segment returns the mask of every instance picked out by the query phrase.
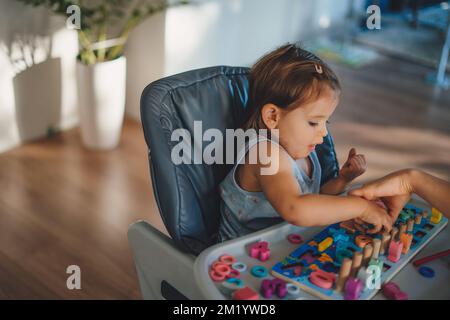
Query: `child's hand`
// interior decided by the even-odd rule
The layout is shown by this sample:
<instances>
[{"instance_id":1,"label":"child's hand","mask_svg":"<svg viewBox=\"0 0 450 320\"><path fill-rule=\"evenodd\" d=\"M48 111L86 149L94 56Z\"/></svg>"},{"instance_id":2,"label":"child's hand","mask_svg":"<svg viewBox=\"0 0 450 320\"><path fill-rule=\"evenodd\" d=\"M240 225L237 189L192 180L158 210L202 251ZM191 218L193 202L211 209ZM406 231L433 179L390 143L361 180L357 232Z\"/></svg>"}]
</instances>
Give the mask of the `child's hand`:
<instances>
[{"instance_id":1,"label":"child's hand","mask_svg":"<svg viewBox=\"0 0 450 320\"><path fill-rule=\"evenodd\" d=\"M359 219L366 223L371 224L375 227L366 232L373 233L378 233L383 227L384 230L389 232L392 228L393 221L384 208L372 201L367 201L367 207L361 215Z\"/></svg>"},{"instance_id":2,"label":"child's hand","mask_svg":"<svg viewBox=\"0 0 450 320\"><path fill-rule=\"evenodd\" d=\"M375 200L379 198L387 207L390 217L395 221L406 203L409 201L413 190L409 178L411 171L407 169L392 173L378 180L366 184L362 187L357 189L351 190L348 194L362 197L368 200Z\"/></svg>"},{"instance_id":3,"label":"child's hand","mask_svg":"<svg viewBox=\"0 0 450 320\"><path fill-rule=\"evenodd\" d=\"M366 165L365 156L361 154L357 154L355 148L351 148L349 152L348 158L340 170L339 174L346 182L350 182L359 176L363 174L366 170Z\"/></svg>"}]
</instances>

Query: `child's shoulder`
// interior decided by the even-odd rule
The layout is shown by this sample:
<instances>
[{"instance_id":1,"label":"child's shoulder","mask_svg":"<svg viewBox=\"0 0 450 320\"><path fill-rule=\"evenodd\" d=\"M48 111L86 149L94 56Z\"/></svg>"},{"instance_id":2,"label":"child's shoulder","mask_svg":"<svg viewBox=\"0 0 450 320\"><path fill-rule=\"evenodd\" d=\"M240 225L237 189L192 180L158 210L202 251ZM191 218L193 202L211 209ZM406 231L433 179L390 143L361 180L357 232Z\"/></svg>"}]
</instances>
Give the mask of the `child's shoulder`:
<instances>
[{"instance_id":1,"label":"child's shoulder","mask_svg":"<svg viewBox=\"0 0 450 320\"><path fill-rule=\"evenodd\" d=\"M274 142L270 140L260 140L253 145L248 151L246 155L246 159L245 164L251 165L254 169L271 168L278 168L277 172L280 171L291 170L292 164L291 159L286 150L282 148L279 144ZM261 170L256 170L255 173L261 173Z\"/></svg>"},{"instance_id":2,"label":"child's shoulder","mask_svg":"<svg viewBox=\"0 0 450 320\"><path fill-rule=\"evenodd\" d=\"M244 161L237 166L236 181L240 188L252 192L258 192L262 190L261 183L261 179L264 177L267 182L267 177L275 177L276 174L281 173L292 173L291 165L289 157L285 150L275 142L266 140L262 140L257 142L249 148Z\"/></svg>"}]
</instances>

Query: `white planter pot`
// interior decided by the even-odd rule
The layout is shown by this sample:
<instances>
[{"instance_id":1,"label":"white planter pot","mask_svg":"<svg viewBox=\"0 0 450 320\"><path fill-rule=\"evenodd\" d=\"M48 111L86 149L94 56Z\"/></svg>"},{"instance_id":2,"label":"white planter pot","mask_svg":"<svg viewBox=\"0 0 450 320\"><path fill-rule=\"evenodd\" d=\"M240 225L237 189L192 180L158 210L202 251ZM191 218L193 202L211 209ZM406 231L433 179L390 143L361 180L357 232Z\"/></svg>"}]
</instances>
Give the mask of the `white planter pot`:
<instances>
[{"instance_id":1,"label":"white planter pot","mask_svg":"<svg viewBox=\"0 0 450 320\"><path fill-rule=\"evenodd\" d=\"M119 144L125 108L126 64L126 57L121 57L117 59L88 66L78 62L77 67L78 100L80 115L80 124L82 141L86 147L93 149L113 149Z\"/></svg>"},{"instance_id":2,"label":"white planter pot","mask_svg":"<svg viewBox=\"0 0 450 320\"><path fill-rule=\"evenodd\" d=\"M59 58L52 58L31 67L17 74L13 80L16 111L16 118L20 139L23 142L34 140L45 136L54 130L57 130L61 119L61 62Z\"/></svg>"}]
</instances>

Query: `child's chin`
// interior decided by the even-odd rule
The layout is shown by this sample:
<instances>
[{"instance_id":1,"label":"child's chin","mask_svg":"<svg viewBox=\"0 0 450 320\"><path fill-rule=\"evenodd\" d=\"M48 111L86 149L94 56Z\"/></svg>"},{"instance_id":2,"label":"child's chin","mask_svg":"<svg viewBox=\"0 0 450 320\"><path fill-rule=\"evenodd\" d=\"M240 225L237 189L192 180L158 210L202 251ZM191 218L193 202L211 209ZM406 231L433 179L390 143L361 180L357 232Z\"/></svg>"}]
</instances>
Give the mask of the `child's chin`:
<instances>
[{"instance_id":1,"label":"child's chin","mask_svg":"<svg viewBox=\"0 0 450 320\"><path fill-rule=\"evenodd\" d=\"M303 152L298 152L293 155L292 156L293 159L296 160L302 159L307 157L307 156L312 152L308 150Z\"/></svg>"}]
</instances>

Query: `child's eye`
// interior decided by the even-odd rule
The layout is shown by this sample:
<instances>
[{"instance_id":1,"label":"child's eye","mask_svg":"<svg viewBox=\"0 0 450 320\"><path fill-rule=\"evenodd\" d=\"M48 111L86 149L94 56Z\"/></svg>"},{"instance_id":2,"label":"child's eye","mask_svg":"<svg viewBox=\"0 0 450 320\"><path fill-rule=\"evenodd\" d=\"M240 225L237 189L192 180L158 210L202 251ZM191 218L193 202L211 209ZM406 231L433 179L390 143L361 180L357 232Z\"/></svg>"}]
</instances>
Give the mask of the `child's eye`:
<instances>
[{"instance_id":1,"label":"child's eye","mask_svg":"<svg viewBox=\"0 0 450 320\"><path fill-rule=\"evenodd\" d=\"M318 123L310 122L309 121L309 125L313 126L313 127L318 125Z\"/></svg>"}]
</instances>

